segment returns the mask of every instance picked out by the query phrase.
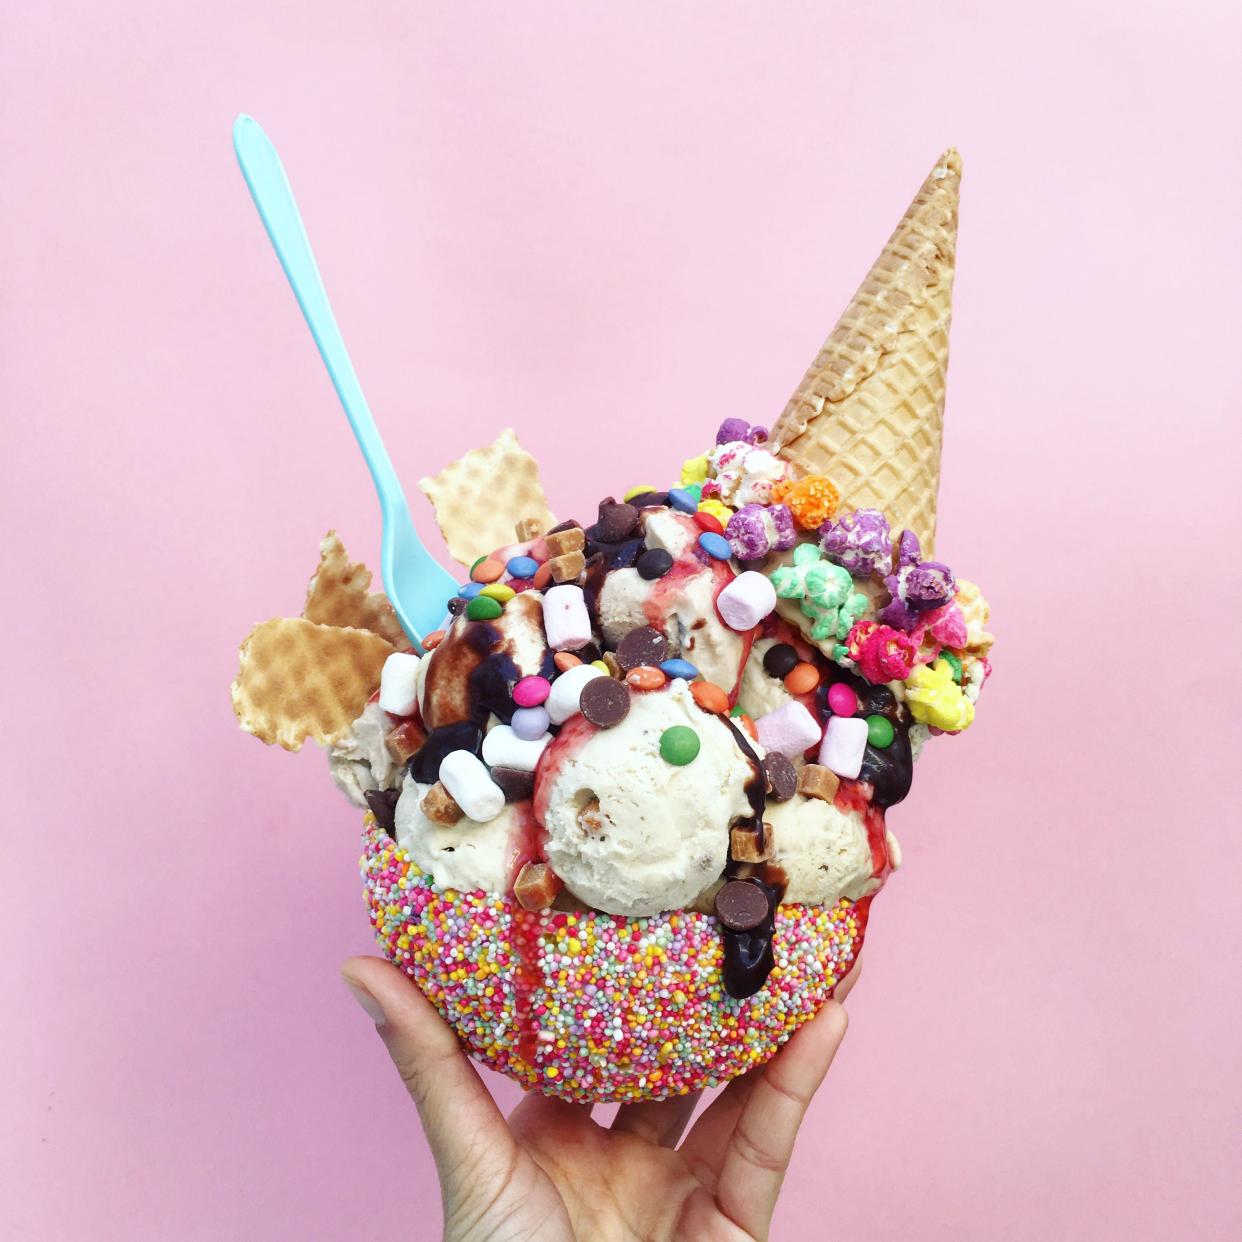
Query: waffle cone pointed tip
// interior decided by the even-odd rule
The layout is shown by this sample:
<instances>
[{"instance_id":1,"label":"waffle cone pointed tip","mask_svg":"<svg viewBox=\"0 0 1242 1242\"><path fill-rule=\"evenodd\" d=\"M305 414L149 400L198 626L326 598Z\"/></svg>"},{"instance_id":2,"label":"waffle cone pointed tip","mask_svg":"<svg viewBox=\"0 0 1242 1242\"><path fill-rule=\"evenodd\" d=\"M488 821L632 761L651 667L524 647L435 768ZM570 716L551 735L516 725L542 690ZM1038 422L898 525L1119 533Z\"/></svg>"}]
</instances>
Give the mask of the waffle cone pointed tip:
<instances>
[{"instance_id":1,"label":"waffle cone pointed tip","mask_svg":"<svg viewBox=\"0 0 1242 1242\"><path fill-rule=\"evenodd\" d=\"M801 475L825 474L840 488L843 509L876 508L886 513L895 533L908 527L919 537L925 557L933 554L961 167L959 152L950 147L938 160L772 430L772 448Z\"/></svg>"}]
</instances>

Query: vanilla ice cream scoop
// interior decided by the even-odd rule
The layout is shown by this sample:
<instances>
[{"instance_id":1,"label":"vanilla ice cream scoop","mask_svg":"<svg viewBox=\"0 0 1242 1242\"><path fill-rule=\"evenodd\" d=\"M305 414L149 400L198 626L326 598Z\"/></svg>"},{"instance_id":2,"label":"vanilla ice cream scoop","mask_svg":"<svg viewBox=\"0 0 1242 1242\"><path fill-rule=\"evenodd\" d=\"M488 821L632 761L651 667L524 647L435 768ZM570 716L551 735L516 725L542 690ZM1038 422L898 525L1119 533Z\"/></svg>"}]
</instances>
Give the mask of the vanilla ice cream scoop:
<instances>
[{"instance_id":1,"label":"vanilla ice cream scoop","mask_svg":"<svg viewBox=\"0 0 1242 1242\"><path fill-rule=\"evenodd\" d=\"M535 812L546 830L545 857L575 896L599 910L635 918L687 906L719 877L726 864L730 824L752 813L746 785L756 778L755 765L743 754L728 724L698 708L685 681L675 679L666 690L634 695L627 717L612 728L596 729L580 717L547 750L536 775ZM690 727L702 743L694 760L678 766L661 755L661 735L674 726Z\"/></svg>"},{"instance_id":2,"label":"vanilla ice cream scoop","mask_svg":"<svg viewBox=\"0 0 1242 1242\"><path fill-rule=\"evenodd\" d=\"M843 897L854 901L878 889L871 846L863 817L856 809L843 810L831 802L799 794L785 802L768 801L765 817L771 825L774 848L773 861L784 871L787 881L784 902L833 905Z\"/></svg>"}]
</instances>

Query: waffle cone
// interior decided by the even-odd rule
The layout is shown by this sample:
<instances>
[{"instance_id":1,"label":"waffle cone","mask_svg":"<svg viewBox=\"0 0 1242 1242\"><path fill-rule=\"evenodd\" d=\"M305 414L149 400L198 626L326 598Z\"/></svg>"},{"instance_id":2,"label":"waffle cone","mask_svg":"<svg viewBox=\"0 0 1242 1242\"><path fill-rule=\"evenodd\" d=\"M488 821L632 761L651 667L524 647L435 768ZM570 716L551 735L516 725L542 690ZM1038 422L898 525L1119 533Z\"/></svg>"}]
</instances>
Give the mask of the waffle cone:
<instances>
[{"instance_id":1,"label":"waffle cone","mask_svg":"<svg viewBox=\"0 0 1242 1242\"><path fill-rule=\"evenodd\" d=\"M503 430L490 447L472 450L434 476L420 479L419 486L432 502L438 523L452 557L465 566L497 549L513 543L516 523L523 519L536 519L544 531L555 524L540 483L536 460L520 446L512 429Z\"/></svg>"},{"instance_id":2,"label":"waffle cone","mask_svg":"<svg viewBox=\"0 0 1242 1242\"><path fill-rule=\"evenodd\" d=\"M309 736L325 746L344 737L377 688L385 659L395 650L387 640L365 630L317 625L303 618L277 618L258 625L243 642L239 654L239 671L231 689L234 709L243 730L265 741L296 752Z\"/></svg>"},{"instance_id":3,"label":"waffle cone","mask_svg":"<svg viewBox=\"0 0 1242 1242\"><path fill-rule=\"evenodd\" d=\"M771 447L801 475L824 474L841 490L842 511L867 507L885 511L895 534L907 527L918 536L925 558L933 554L961 164L952 148L939 159L772 430Z\"/></svg>"},{"instance_id":4,"label":"waffle cone","mask_svg":"<svg viewBox=\"0 0 1242 1242\"><path fill-rule=\"evenodd\" d=\"M336 531L330 531L320 545L320 563L308 586L302 617L319 625L367 630L383 638L399 650L409 649L409 642L386 594L368 592L373 576L364 564L351 562Z\"/></svg>"}]
</instances>

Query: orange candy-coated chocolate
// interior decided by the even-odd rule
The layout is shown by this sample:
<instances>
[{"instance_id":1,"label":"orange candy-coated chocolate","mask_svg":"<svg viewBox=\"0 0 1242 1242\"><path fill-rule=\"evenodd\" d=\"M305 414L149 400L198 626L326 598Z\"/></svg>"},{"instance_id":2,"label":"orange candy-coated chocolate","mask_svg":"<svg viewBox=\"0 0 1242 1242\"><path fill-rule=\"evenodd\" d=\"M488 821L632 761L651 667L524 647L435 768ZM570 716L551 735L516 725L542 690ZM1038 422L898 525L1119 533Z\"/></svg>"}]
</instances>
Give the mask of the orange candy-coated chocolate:
<instances>
[{"instance_id":1,"label":"orange candy-coated chocolate","mask_svg":"<svg viewBox=\"0 0 1242 1242\"><path fill-rule=\"evenodd\" d=\"M728 695L722 688L713 683L699 680L692 683L690 688L692 696L699 707L706 712L722 715L727 714L730 707Z\"/></svg>"},{"instance_id":2,"label":"orange candy-coated chocolate","mask_svg":"<svg viewBox=\"0 0 1242 1242\"><path fill-rule=\"evenodd\" d=\"M628 685L639 691L650 691L659 689L665 685L667 679L664 673L658 668L651 666L638 666L628 672L625 679Z\"/></svg>"},{"instance_id":3,"label":"orange candy-coated chocolate","mask_svg":"<svg viewBox=\"0 0 1242 1242\"><path fill-rule=\"evenodd\" d=\"M797 695L809 693L817 687L820 681L820 673L814 664L800 661L786 676L783 683L786 689L792 694Z\"/></svg>"}]
</instances>

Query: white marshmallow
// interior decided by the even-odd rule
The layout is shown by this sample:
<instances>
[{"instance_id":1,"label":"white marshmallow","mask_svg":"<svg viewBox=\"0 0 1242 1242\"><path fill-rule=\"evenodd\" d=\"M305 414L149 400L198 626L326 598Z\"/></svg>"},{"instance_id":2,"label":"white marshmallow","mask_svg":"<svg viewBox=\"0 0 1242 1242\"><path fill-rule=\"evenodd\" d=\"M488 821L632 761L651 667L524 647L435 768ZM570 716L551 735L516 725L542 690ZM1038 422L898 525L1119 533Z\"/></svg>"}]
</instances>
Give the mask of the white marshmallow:
<instances>
[{"instance_id":1,"label":"white marshmallow","mask_svg":"<svg viewBox=\"0 0 1242 1242\"><path fill-rule=\"evenodd\" d=\"M785 704L759 718L755 723L761 744L767 752L778 752L791 759L798 757L807 749L820 740L821 730L816 718L801 702L794 701Z\"/></svg>"},{"instance_id":2,"label":"white marshmallow","mask_svg":"<svg viewBox=\"0 0 1242 1242\"><path fill-rule=\"evenodd\" d=\"M418 703L417 684L421 661L418 656L410 653L394 652L387 657L381 672L379 704L383 710L396 716L408 716L413 714Z\"/></svg>"},{"instance_id":3,"label":"white marshmallow","mask_svg":"<svg viewBox=\"0 0 1242 1242\"><path fill-rule=\"evenodd\" d=\"M542 599L544 627L548 645L553 651L568 651L577 650L591 641L591 624L583 590L576 585L564 584L552 587L545 592Z\"/></svg>"},{"instance_id":4,"label":"white marshmallow","mask_svg":"<svg viewBox=\"0 0 1242 1242\"><path fill-rule=\"evenodd\" d=\"M550 694L544 705L553 724L561 724L580 711L580 701L582 690L586 683L596 677L608 675L602 670L589 664L579 664L561 673L552 683Z\"/></svg>"},{"instance_id":5,"label":"white marshmallow","mask_svg":"<svg viewBox=\"0 0 1242 1242\"><path fill-rule=\"evenodd\" d=\"M819 754L819 763L844 778L855 779L859 775L868 738L867 721L861 717L832 716L828 720Z\"/></svg>"},{"instance_id":6,"label":"white marshmallow","mask_svg":"<svg viewBox=\"0 0 1242 1242\"><path fill-rule=\"evenodd\" d=\"M730 628L740 632L750 630L771 613L776 607L777 597L773 584L764 574L751 570L742 573L733 579L719 594L716 601L720 615Z\"/></svg>"},{"instance_id":7,"label":"white marshmallow","mask_svg":"<svg viewBox=\"0 0 1242 1242\"><path fill-rule=\"evenodd\" d=\"M496 817L504 809L505 799L503 791L492 780L486 766L469 750L456 750L448 753L441 762L438 775L441 782L469 819L483 824Z\"/></svg>"},{"instance_id":8,"label":"white marshmallow","mask_svg":"<svg viewBox=\"0 0 1242 1242\"><path fill-rule=\"evenodd\" d=\"M497 725L487 732L483 741L482 751L484 762L493 767L506 767L524 771L534 771L543 751L552 739L552 735L546 732L539 738L532 740L523 740L508 725Z\"/></svg>"}]
</instances>

